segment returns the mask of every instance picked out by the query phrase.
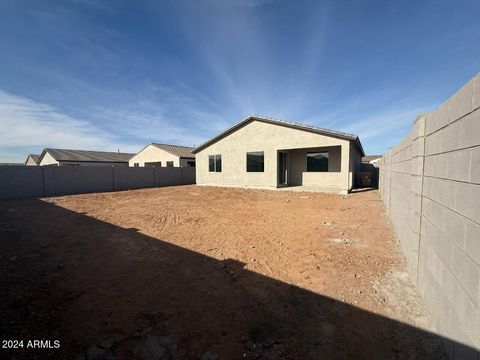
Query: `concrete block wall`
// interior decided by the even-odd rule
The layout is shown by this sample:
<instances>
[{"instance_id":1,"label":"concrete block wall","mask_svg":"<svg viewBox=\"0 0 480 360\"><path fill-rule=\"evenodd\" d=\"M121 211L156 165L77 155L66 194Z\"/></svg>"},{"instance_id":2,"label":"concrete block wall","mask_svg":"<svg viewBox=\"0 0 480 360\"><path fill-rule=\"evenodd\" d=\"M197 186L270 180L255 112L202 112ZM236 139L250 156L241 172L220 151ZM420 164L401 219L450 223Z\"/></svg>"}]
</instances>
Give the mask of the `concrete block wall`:
<instances>
[{"instance_id":1,"label":"concrete block wall","mask_svg":"<svg viewBox=\"0 0 480 360\"><path fill-rule=\"evenodd\" d=\"M380 163L380 192L404 252L411 280L416 284L429 309L437 331L444 338L448 355L453 359L480 359L480 138L480 75L477 75L435 111L418 117L411 131L403 140L384 155Z\"/></svg>"},{"instance_id":2,"label":"concrete block wall","mask_svg":"<svg viewBox=\"0 0 480 360\"><path fill-rule=\"evenodd\" d=\"M0 166L0 200L17 199L99 192L106 192L133 189L191 184L195 184L195 168L163 167L165 168L144 167L140 168L100 166L91 167L85 166L78 167L38 166Z\"/></svg>"}]
</instances>

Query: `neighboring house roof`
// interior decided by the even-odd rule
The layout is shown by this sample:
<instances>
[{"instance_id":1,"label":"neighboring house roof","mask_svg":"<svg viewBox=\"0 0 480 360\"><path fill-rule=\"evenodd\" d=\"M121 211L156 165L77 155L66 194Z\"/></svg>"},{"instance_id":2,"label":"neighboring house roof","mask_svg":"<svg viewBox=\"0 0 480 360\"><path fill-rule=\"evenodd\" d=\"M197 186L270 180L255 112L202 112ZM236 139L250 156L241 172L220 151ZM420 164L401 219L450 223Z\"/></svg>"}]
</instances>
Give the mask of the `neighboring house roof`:
<instances>
[{"instance_id":1,"label":"neighboring house roof","mask_svg":"<svg viewBox=\"0 0 480 360\"><path fill-rule=\"evenodd\" d=\"M164 144L153 143L150 145L152 145L169 153L175 156L177 156L183 158L195 158L195 154L192 153L193 147L189 147L183 146Z\"/></svg>"},{"instance_id":2,"label":"neighboring house roof","mask_svg":"<svg viewBox=\"0 0 480 360\"><path fill-rule=\"evenodd\" d=\"M254 115L248 117L209 140L208 141L193 149L192 153L196 153L216 142L249 123L254 121L258 121L275 125L282 126L314 133L348 140L355 141L362 155L365 155L364 151L358 136L353 134L331 130L318 127L312 125L286 121L272 118Z\"/></svg>"},{"instance_id":3,"label":"neighboring house roof","mask_svg":"<svg viewBox=\"0 0 480 360\"><path fill-rule=\"evenodd\" d=\"M26 159L25 164L26 164L29 158L33 158L31 159L38 165L40 157L40 155L38 154L29 154Z\"/></svg>"},{"instance_id":4,"label":"neighboring house roof","mask_svg":"<svg viewBox=\"0 0 480 360\"><path fill-rule=\"evenodd\" d=\"M43 159L44 155L48 152L55 160L60 161L90 162L128 162L130 158L136 154L130 153L110 152L81 150L59 149L45 148L41 154L39 162Z\"/></svg>"},{"instance_id":5,"label":"neighboring house roof","mask_svg":"<svg viewBox=\"0 0 480 360\"><path fill-rule=\"evenodd\" d=\"M362 162L365 163L370 163L370 162L381 158L383 156L381 155L370 155L362 157Z\"/></svg>"}]
</instances>

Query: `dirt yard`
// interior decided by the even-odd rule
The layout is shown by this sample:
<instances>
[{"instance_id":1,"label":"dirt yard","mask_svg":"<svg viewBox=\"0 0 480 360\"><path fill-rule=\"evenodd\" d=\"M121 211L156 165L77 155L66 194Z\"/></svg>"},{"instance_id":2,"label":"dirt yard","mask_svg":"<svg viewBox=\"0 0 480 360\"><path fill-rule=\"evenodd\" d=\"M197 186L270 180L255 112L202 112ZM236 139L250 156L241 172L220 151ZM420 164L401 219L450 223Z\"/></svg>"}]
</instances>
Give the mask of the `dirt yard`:
<instances>
[{"instance_id":1,"label":"dirt yard","mask_svg":"<svg viewBox=\"0 0 480 360\"><path fill-rule=\"evenodd\" d=\"M400 252L377 192L366 191L346 196L318 193L252 190L183 186L175 187L19 201L0 202L0 262L2 266L0 304L2 339L33 340L60 340L59 349L33 349L1 350L0 358L57 359L193 359L436 359L444 357L438 339L415 326L429 327L428 320L415 291L409 284Z\"/></svg>"}]
</instances>

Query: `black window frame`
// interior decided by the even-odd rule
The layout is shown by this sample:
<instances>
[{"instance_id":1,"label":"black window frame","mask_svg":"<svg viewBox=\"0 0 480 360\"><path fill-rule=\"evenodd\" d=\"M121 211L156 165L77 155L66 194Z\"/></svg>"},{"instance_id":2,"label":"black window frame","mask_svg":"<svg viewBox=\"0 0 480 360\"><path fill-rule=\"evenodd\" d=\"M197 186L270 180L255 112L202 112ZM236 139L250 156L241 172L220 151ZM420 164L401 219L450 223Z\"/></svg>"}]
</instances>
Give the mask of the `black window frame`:
<instances>
[{"instance_id":1,"label":"black window frame","mask_svg":"<svg viewBox=\"0 0 480 360\"><path fill-rule=\"evenodd\" d=\"M327 151L318 151L312 152L314 151L310 152L307 152L306 160L307 164L306 163L307 167L306 171L309 172L328 172L329 164L329 152ZM323 157L326 158L326 168L324 167L325 165L320 164L316 166L323 166L323 168L316 167L316 168L311 166L315 165L310 161L309 160L309 155L311 159L312 158L314 154L325 154L327 155Z\"/></svg>"},{"instance_id":2,"label":"black window frame","mask_svg":"<svg viewBox=\"0 0 480 360\"><path fill-rule=\"evenodd\" d=\"M246 152L246 172L264 172L265 166L265 160L264 151L254 151L250 152ZM261 162L257 161L253 158L251 157L261 157ZM250 159L250 163L249 165L249 161Z\"/></svg>"},{"instance_id":3,"label":"black window frame","mask_svg":"<svg viewBox=\"0 0 480 360\"><path fill-rule=\"evenodd\" d=\"M166 161L166 167L174 167L174 161Z\"/></svg>"},{"instance_id":4,"label":"black window frame","mask_svg":"<svg viewBox=\"0 0 480 360\"><path fill-rule=\"evenodd\" d=\"M209 172L222 172L222 158L221 154L217 154L213 155L210 155L208 156L208 160Z\"/></svg>"}]
</instances>

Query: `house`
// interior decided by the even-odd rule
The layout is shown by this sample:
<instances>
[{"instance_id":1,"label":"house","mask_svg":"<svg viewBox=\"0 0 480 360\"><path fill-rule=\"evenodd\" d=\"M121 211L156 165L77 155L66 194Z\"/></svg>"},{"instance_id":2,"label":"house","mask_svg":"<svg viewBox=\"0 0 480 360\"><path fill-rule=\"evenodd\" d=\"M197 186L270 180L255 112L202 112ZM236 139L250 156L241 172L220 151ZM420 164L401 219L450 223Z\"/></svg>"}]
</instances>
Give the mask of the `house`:
<instances>
[{"instance_id":1,"label":"house","mask_svg":"<svg viewBox=\"0 0 480 360\"><path fill-rule=\"evenodd\" d=\"M29 166L38 166L38 162L39 162L40 155L36 154L29 154L24 164L24 165Z\"/></svg>"},{"instance_id":2,"label":"house","mask_svg":"<svg viewBox=\"0 0 480 360\"><path fill-rule=\"evenodd\" d=\"M371 164L376 165L380 160L382 157L382 155L367 155L369 156L364 156L362 159L362 163Z\"/></svg>"},{"instance_id":3,"label":"house","mask_svg":"<svg viewBox=\"0 0 480 360\"><path fill-rule=\"evenodd\" d=\"M110 152L78 150L45 148L40 156L39 161L39 166L128 166L129 159L136 154L130 153Z\"/></svg>"},{"instance_id":4,"label":"house","mask_svg":"<svg viewBox=\"0 0 480 360\"><path fill-rule=\"evenodd\" d=\"M367 155L362 158L362 163L359 170L357 171L356 182L356 187L371 187L378 188L379 174L379 162L383 155Z\"/></svg>"},{"instance_id":5,"label":"house","mask_svg":"<svg viewBox=\"0 0 480 360\"><path fill-rule=\"evenodd\" d=\"M158 167L195 167L195 156L192 152L193 148L191 147L163 144L153 143L148 145L130 159L129 164L131 166L149 167L153 166Z\"/></svg>"},{"instance_id":6,"label":"house","mask_svg":"<svg viewBox=\"0 0 480 360\"><path fill-rule=\"evenodd\" d=\"M356 172L365 154L358 136L351 134L329 130L309 125L288 122L260 116L250 116L231 127L193 150L196 155L197 166L196 173L196 181L198 185L206 185L273 188L292 186L312 187L317 190L347 193L352 187Z\"/></svg>"}]
</instances>

